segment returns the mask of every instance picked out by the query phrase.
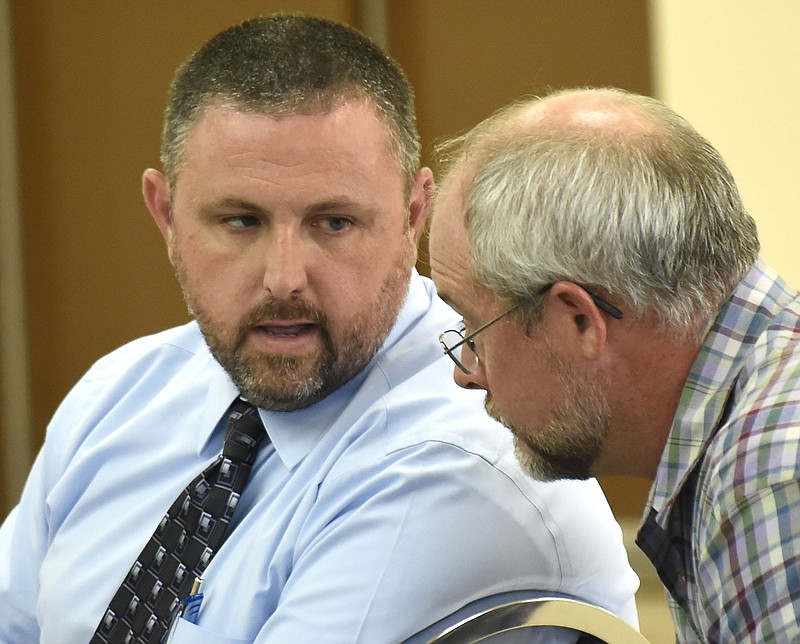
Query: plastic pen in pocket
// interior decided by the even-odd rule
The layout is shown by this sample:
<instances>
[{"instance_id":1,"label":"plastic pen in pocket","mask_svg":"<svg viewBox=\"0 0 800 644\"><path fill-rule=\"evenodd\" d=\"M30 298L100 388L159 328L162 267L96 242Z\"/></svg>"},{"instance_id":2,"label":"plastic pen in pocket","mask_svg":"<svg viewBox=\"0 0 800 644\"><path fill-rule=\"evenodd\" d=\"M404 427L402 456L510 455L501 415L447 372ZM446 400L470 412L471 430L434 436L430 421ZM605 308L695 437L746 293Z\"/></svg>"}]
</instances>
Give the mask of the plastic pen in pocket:
<instances>
[{"instance_id":1,"label":"plastic pen in pocket","mask_svg":"<svg viewBox=\"0 0 800 644\"><path fill-rule=\"evenodd\" d=\"M186 598L182 600L184 605L182 615L183 619L193 624L197 623L198 614L204 597L202 592L203 580L200 576L194 579L191 592Z\"/></svg>"}]
</instances>

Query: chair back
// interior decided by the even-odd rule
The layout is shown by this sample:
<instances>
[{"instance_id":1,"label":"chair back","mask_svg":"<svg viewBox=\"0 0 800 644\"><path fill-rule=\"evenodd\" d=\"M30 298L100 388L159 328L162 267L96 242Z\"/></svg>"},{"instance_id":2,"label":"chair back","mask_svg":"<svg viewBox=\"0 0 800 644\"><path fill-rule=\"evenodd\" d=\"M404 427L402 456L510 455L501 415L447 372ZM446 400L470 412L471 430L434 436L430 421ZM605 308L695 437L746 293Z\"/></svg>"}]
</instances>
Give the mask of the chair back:
<instances>
[{"instance_id":1,"label":"chair back","mask_svg":"<svg viewBox=\"0 0 800 644\"><path fill-rule=\"evenodd\" d=\"M410 638L403 644L472 644L483 641L487 644L517 642L566 642L620 644L648 644L647 639L625 620L607 610L570 596L529 591L514 591L490 596L469 604Z\"/></svg>"}]
</instances>

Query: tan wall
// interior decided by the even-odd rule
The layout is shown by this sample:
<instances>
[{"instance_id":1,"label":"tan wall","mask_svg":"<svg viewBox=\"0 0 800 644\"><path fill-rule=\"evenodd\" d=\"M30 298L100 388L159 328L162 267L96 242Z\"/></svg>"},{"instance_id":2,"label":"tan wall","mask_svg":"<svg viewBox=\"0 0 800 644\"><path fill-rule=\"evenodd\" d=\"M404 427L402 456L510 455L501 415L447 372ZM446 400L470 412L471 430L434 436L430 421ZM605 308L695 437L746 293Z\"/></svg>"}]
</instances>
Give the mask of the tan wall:
<instances>
[{"instance_id":1,"label":"tan wall","mask_svg":"<svg viewBox=\"0 0 800 644\"><path fill-rule=\"evenodd\" d=\"M0 488L8 499L17 493L28 469L32 449L30 431L30 391L28 373L28 353L24 306L22 240L19 201L14 82L10 10L10 0L0 0L0 428L7 427L15 431L0 432ZM0 506L4 495L0 494Z\"/></svg>"},{"instance_id":2,"label":"tan wall","mask_svg":"<svg viewBox=\"0 0 800 644\"><path fill-rule=\"evenodd\" d=\"M655 93L685 117L718 148L730 166L747 207L757 222L764 256L794 287L800 287L800 213L800 120L797 113L800 100L800 37L800 3L787 0L652 0L655 47Z\"/></svg>"},{"instance_id":3,"label":"tan wall","mask_svg":"<svg viewBox=\"0 0 800 644\"><path fill-rule=\"evenodd\" d=\"M359 3L354 1L184 0L84 0L77 2L40 0L13 2L11 18L15 53L25 277L32 391L33 444L39 445L47 421L71 385L97 358L127 340L186 320L186 314L158 233L140 199L139 184L142 169L158 163L159 134L167 84L176 66L190 51L224 26L252 15L278 9L300 9L357 25ZM611 84L646 93L651 91L647 6L639 0L397 0L388 3L390 46L417 88L420 129L428 152L433 141L466 129L515 96L567 85ZM642 489L612 489L612 496L624 511L632 498L636 507Z\"/></svg>"}]
</instances>

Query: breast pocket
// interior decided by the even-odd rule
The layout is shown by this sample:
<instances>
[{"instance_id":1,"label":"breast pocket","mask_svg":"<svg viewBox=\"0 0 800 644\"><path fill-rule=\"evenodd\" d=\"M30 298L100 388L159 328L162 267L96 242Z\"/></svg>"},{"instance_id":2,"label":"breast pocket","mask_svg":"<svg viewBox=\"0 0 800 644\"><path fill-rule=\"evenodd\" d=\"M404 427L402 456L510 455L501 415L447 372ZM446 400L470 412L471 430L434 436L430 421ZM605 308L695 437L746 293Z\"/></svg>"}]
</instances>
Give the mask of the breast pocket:
<instances>
[{"instance_id":1,"label":"breast pocket","mask_svg":"<svg viewBox=\"0 0 800 644\"><path fill-rule=\"evenodd\" d=\"M184 619L179 619L168 641L169 644L252 644L252 640L232 638L221 634L209 631L189 622Z\"/></svg>"}]
</instances>

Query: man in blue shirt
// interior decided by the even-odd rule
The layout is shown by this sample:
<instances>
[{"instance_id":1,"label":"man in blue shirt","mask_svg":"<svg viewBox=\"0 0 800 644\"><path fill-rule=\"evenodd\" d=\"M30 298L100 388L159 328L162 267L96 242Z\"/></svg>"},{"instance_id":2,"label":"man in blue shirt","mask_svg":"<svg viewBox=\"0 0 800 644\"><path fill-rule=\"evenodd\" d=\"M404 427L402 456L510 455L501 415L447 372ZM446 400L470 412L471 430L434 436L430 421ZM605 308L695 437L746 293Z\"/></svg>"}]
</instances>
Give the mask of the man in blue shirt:
<instances>
[{"instance_id":1,"label":"man in blue shirt","mask_svg":"<svg viewBox=\"0 0 800 644\"><path fill-rule=\"evenodd\" d=\"M437 298L431 283L414 272L417 241L425 222L434 185L429 169L421 168L411 92L399 68L359 33L323 19L274 15L245 22L214 37L180 68L172 84L162 143L163 172L148 169L143 176L143 196L161 232L195 322L132 342L100 360L75 387L58 409L19 504L0 530L0 642L87 642L110 613L110 601L177 494L221 452L226 411L238 396L256 405L268 435L233 515L230 535L204 570L203 602L195 622L176 620L172 642L398 642L473 600L506 590L533 588L568 593L608 608L636 624L633 595L638 582L628 565L619 530L595 481L541 485L526 477L515 461L510 435L484 414L480 394L461 390L448 380L448 362L437 349L434 330L455 322L455 314ZM148 597L133 597L129 609L137 612Z\"/></svg>"}]
</instances>

